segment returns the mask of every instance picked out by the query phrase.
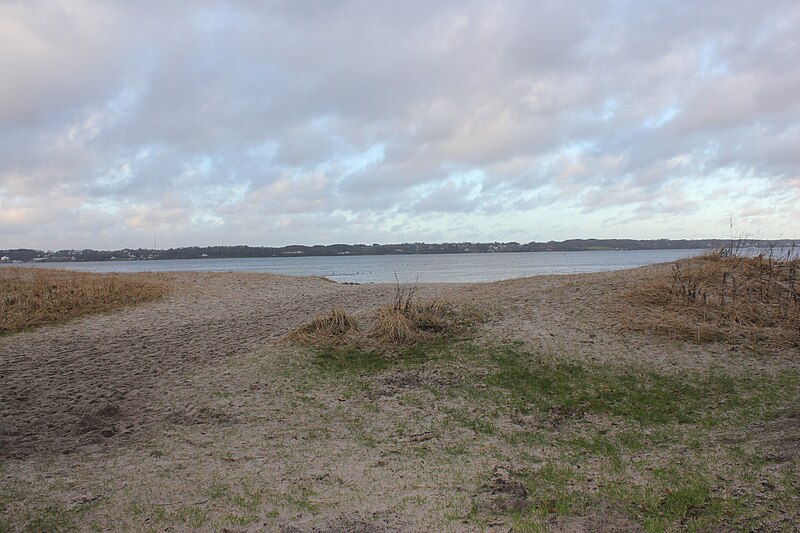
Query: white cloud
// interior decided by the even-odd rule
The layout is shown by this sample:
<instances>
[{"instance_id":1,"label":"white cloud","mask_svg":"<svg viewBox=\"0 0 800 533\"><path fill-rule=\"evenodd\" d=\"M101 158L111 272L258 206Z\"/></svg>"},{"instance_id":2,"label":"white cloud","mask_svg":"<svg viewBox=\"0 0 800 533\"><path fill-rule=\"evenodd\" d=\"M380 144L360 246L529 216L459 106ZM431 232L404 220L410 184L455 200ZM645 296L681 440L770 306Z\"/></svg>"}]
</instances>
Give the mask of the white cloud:
<instances>
[{"instance_id":1,"label":"white cloud","mask_svg":"<svg viewBox=\"0 0 800 533\"><path fill-rule=\"evenodd\" d=\"M762 235L796 234L800 172L800 6L793 0L625 3L464 1L383 3L206 1L123 3L65 0L54 2L10 1L0 4L0 77L11 82L0 84L0 247L147 246L154 232L171 236L163 245L418 240L521 240L584 237L664 237L719 236L731 215L751 221ZM737 195L713 194L733 185Z\"/></svg>"}]
</instances>

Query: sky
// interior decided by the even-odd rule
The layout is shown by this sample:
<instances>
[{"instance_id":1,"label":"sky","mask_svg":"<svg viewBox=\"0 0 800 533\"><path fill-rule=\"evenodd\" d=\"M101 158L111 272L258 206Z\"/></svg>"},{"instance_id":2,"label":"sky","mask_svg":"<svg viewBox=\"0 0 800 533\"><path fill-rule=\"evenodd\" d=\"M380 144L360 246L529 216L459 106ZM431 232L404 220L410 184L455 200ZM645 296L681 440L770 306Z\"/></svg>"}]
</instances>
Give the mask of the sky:
<instances>
[{"instance_id":1,"label":"sky","mask_svg":"<svg viewBox=\"0 0 800 533\"><path fill-rule=\"evenodd\" d=\"M59 249L165 247L242 244L272 246L295 244L562 240L573 238L725 238L733 234L765 238L800 238L800 4L797 0L639 1L415 0L391 1L0 0L0 248Z\"/></svg>"}]
</instances>

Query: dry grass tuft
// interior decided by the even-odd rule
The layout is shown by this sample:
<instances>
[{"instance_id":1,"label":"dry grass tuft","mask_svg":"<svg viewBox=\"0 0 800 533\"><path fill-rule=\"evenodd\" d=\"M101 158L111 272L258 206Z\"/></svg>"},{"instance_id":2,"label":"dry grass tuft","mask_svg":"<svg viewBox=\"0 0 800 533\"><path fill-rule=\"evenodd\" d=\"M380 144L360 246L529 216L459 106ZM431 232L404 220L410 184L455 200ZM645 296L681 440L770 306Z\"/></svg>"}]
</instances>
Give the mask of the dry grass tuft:
<instances>
[{"instance_id":1,"label":"dry grass tuft","mask_svg":"<svg viewBox=\"0 0 800 533\"><path fill-rule=\"evenodd\" d=\"M38 268L12 267L1 267L0 272L0 334L8 334L51 323L60 322L80 316L111 311L127 306L155 300L165 295L169 290L166 284L158 276L151 274L102 274Z\"/></svg>"},{"instance_id":2,"label":"dry grass tuft","mask_svg":"<svg viewBox=\"0 0 800 533\"><path fill-rule=\"evenodd\" d=\"M285 341L301 344L315 344L335 342L343 340L348 335L358 331L358 325L354 318L342 308L334 308L328 315L324 316L317 315L311 322L298 328L285 337Z\"/></svg>"},{"instance_id":3,"label":"dry grass tuft","mask_svg":"<svg viewBox=\"0 0 800 533\"><path fill-rule=\"evenodd\" d=\"M468 324L473 322L471 315L461 314L448 304L436 301L416 302L411 301L405 306L390 305L380 309L370 336L385 344L412 344L429 339L437 335L451 335L463 330Z\"/></svg>"},{"instance_id":4,"label":"dry grass tuft","mask_svg":"<svg viewBox=\"0 0 800 533\"><path fill-rule=\"evenodd\" d=\"M409 314L392 306L387 306L379 309L374 326L369 335L384 344L413 344L421 340L425 337L425 333L419 329L411 318Z\"/></svg>"},{"instance_id":5,"label":"dry grass tuft","mask_svg":"<svg viewBox=\"0 0 800 533\"><path fill-rule=\"evenodd\" d=\"M394 301L389 305L380 309L370 336L383 344L412 344L429 339L435 335L442 335L453 334L461 330L473 321L474 317L460 314L450 305L442 302L434 301L419 302L414 299L417 291L416 287L402 287L397 283Z\"/></svg>"},{"instance_id":6,"label":"dry grass tuft","mask_svg":"<svg viewBox=\"0 0 800 533\"><path fill-rule=\"evenodd\" d=\"M725 248L714 253L676 262L672 268L672 272L652 279L626 294L627 301L633 305L625 315L631 329L647 330L702 342L719 340L759 347L775 347L800 346L800 287L798 283L800 260L796 254L789 253L782 258L776 258L770 253L753 257L739 255Z\"/></svg>"},{"instance_id":7,"label":"dry grass tuft","mask_svg":"<svg viewBox=\"0 0 800 533\"><path fill-rule=\"evenodd\" d=\"M481 316L476 312L462 312L443 302L433 301L419 302L415 300L416 287L401 287L398 282L394 301L378 310L372 327L366 335L351 335L358 332L358 324L344 309L334 309L328 316L317 316L313 321L298 328L283 338L284 342L308 345L322 345L351 343L355 345L377 346L409 345L439 337L456 334L479 320Z\"/></svg>"}]
</instances>

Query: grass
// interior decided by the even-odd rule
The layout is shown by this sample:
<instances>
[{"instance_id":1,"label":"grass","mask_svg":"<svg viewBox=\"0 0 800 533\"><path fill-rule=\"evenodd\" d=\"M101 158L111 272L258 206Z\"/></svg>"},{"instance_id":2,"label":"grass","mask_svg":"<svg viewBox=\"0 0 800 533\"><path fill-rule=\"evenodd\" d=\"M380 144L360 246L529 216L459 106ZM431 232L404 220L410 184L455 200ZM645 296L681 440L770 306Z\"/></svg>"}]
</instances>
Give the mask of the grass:
<instances>
[{"instance_id":1,"label":"grass","mask_svg":"<svg viewBox=\"0 0 800 533\"><path fill-rule=\"evenodd\" d=\"M354 318L342 308L333 308L328 315L317 315L310 323L305 324L291 332L284 340L294 343L311 345L343 342L347 336L358 331L358 324Z\"/></svg>"},{"instance_id":2,"label":"grass","mask_svg":"<svg viewBox=\"0 0 800 533\"><path fill-rule=\"evenodd\" d=\"M734 250L727 248L712 253L674 263L671 272L658 276L629 291L625 298L631 306L623 315L628 328L645 330L700 342L713 341L725 341L763 349L768 348L800 347L800 256L791 252L781 257L775 257L772 251L752 257L739 254Z\"/></svg>"},{"instance_id":3,"label":"grass","mask_svg":"<svg viewBox=\"0 0 800 533\"><path fill-rule=\"evenodd\" d=\"M529 492L529 497L532 503L528 514L541 518L554 514L559 516L577 514L585 510L587 505L587 498L569 489L569 484L577 475L573 467L552 464L548 464L540 469L530 472L524 473L520 476Z\"/></svg>"},{"instance_id":4,"label":"grass","mask_svg":"<svg viewBox=\"0 0 800 533\"><path fill-rule=\"evenodd\" d=\"M442 302L434 301L424 301L420 302L409 300L401 304L395 303L379 309L375 323L369 335L383 345L410 345L431 340L437 337L451 336L464 330L475 319L468 313L460 312L450 305Z\"/></svg>"},{"instance_id":5,"label":"grass","mask_svg":"<svg viewBox=\"0 0 800 533\"><path fill-rule=\"evenodd\" d=\"M168 287L159 277L152 274L100 274L39 268L3 267L0 271L0 335L13 333L52 323L58 323L81 316L112 311L127 306L152 301L162 297L168 292Z\"/></svg>"},{"instance_id":6,"label":"grass","mask_svg":"<svg viewBox=\"0 0 800 533\"><path fill-rule=\"evenodd\" d=\"M571 418L592 414L618 417L645 427L669 423L700 424L706 427L716 427L731 419L747 420L760 416L769 418L782 403L784 391L791 390L796 396L800 390L800 376L791 371L778 376L735 376L714 372L686 375L665 374L629 366L616 368L607 366L567 363L552 358L527 352L512 345L502 345L486 349L494 368L486 380L494 389L478 389L480 395L499 390L507 395L506 402L521 412L535 411Z\"/></svg>"},{"instance_id":7,"label":"grass","mask_svg":"<svg viewBox=\"0 0 800 533\"><path fill-rule=\"evenodd\" d=\"M404 287L397 283L394 299L391 303L378 309L371 329L366 336L356 336L359 330L357 322L345 309L335 308L326 316L317 315L312 321L297 328L284 338L285 342L322 347L348 344L355 349L361 349L365 346L376 348L394 348L398 346L409 346L455 336L468 330L470 326L480 319L480 314L475 311L458 310L450 304L437 301L419 301L415 299L416 287Z\"/></svg>"},{"instance_id":8,"label":"grass","mask_svg":"<svg viewBox=\"0 0 800 533\"><path fill-rule=\"evenodd\" d=\"M788 395L800 398L800 373L789 371L776 375L732 375L711 369L707 373L668 374L628 365L615 367L595 364L565 362L556 357L528 352L515 344L479 345L471 341L434 342L405 347L389 353L353 346L325 346L316 350L315 364L326 372L344 373L361 377L388 371L456 361L468 361L476 375L453 387L480 404L502 406L507 410L524 414L535 412L563 419L576 419L588 414L615 417L643 428L669 424L691 424L709 428L777 417ZM641 435L626 435L629 443L633 447Z\"/></svg>"},{"instance_id":9,"label":"grass","mask_svg":"<svg viewBox=\"0 0 800 533\"><path fill-rule=\"evenodd\" d=\"M519 343L499 344L449 340L398 347L391 351L371 351L351 346L326 348L312 359L317 370L335 381L356 379L361 383L382 384L382 377L410 368L460 371L463 378L441 387L425 386L422 405L441 402L439 424L426 428L434 437L425 442L427 460L485 461L487 445L496 450L498 459L513 462L516 478L528 489L526 510L498 511L518 531L546 531L557 517L586 517L600 512L624 525L639 524L647 531L702 531L717 528L749 529L768 522L775 531L788 527L782 513L797 506L790 502L796 487L765 495L762 483L792 488L797 460L791 459L777 471L764 458L770 442L758 443L757 428L793 415L800 400L800 372L790 370L775 374L732 374L716 369L678 373L658 372L631 364L613 366L572 361L561 355L529 352ZM477 508L463 518L484 526L494 519ZM535 425L515 426L507 422L517 416L527 416ZM400 418L394 425L416 427L410 418ZM396 399L405 403L406 394L397 394ZM463 430L469 431L469 441L464 441Z\"/></svg>"},{"instance_id":10,"label":"grass","mask_svg":"<svg viewBox=\"0 0 800 533\"><path fill-rule=\"evenodd\" d=\"M131 505L130 511L133 515L141 519L151 519L160 524L179 524L187 526L192 529L200 528L208 522L210 517L210 511L206 508L196 505L183 505L169 508L162 505L146 503L135 503Z\"/></svg>"},{"instance_id":11,"label":"grass","mask_svg":"<svg viewBox=\"0 0 800 533\"><path fill-rule=\"evenodd\" d=\"M290 492L285 495L286 503L293 509L299 511L306 511L313 514L319 513L319 506L310 499L316 495L315 492L307 486L299 485L292 488Z\"/></svg>"}]
</instances>

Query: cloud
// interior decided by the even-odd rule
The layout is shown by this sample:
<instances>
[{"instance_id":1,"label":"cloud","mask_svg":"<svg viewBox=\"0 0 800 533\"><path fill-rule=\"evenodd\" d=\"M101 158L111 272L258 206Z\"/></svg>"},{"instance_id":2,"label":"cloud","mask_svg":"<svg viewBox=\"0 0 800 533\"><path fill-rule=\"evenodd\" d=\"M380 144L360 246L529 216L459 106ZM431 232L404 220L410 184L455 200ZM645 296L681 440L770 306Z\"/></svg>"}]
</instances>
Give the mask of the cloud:
<instances>
[{"instance_id":1,"label":"cloud","mask_svg":"<svg viewBox=\"0 0 800 533\"><path fill-rule=\"evenodd\" d=\"M88 0L10 1L0 4L0 76L12 82L0 84L0 246L77 247L147 246L158 232L169 245L416 240L524 240L582 237L663 237L718 236L737 213L763 235L800 233L791 201L800 195L800 68L800 6L793 0L626 3L463 1L389 3L200 1L113 3Z\"/></svg>"}]
</instances>

